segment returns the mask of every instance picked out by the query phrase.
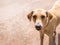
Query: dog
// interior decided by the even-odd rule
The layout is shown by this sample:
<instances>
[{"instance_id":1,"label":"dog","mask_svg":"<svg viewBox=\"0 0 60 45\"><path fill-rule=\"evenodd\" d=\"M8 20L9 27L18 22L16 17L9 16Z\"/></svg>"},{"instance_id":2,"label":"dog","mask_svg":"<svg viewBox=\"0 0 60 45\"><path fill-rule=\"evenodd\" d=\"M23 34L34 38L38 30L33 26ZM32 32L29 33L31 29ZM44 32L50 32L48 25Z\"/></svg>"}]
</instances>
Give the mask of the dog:
<instances>
[{"instance_id":1,"label":"dog","mask_svg":"<svg viewBox=\"0 0 60 45\"><path fill-rule=\"evenodd\" d=\"M59 9L60 9L59 7L60 7L60 1L57 1L55 4L50 10L45 10L40 8L40 9L35 9L35 10L33 10L27 15L28 18L32 23L37 31L38 30L40 32L40 38L41 38L41 45L43 45L44 34L47 34L49 36L49 45L56 45L56 42L55 42L55 36L56 36L56 27L59 25L60 22L60 16L58 12L59 12ZM59 9L58 9L59 8Z\"/></svg>"}]
</instances>

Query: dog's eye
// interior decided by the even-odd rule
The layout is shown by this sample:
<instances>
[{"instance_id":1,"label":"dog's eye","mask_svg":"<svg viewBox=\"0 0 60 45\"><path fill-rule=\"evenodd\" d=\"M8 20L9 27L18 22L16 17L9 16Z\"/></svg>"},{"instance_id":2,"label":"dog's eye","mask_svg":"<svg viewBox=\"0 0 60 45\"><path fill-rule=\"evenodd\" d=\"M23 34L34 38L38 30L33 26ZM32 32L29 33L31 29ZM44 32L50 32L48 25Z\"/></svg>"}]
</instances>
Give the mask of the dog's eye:
<instances>
[{"instance_id":1,"label":"dog's eye","mask_svg":"<svg viewBox=\"0 0 60 45\"><path fill-rule=\"evenodd\" d=\"M34 18L35 20L37 16L36 15L32 17Z\"/></svg>"},{"instance_id":2,"label":"dog's eye","mask_svg":"<svg viewBox=\"0 0 60 45\"><path fill-rule=\"evenodd\" d=\"M35 14L33 17L33 21L35 22L37 17Z\"/></svg>"},{"instance_id":3,"label":"dog's eye","mask_svg":"<svg viewBox=\"0 0 60 45\"><path fill-rule=\"evenodd\" d=\"M41 16L42 19L46 18L44 17L46 16Z\"/></svg>"}]
</instances>

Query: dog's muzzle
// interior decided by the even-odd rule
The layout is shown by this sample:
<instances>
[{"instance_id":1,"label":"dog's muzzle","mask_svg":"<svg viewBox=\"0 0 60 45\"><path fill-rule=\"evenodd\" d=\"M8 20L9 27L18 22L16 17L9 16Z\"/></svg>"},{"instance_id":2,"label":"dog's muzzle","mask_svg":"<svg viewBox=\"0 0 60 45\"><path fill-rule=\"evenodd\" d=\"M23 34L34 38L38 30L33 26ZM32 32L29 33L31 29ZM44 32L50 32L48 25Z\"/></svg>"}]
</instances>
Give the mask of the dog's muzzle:
<instances>
[{"instance_id":1,"label":"dog's muzzle","mask_svg":"<svg viewBox=\"0 0 60 45\"><path fill-rule=\"evenodd\" d=\"M40 31L42 27L41 25L37 25L35 26L36 30Z\"/></svg>"}]
</instances>

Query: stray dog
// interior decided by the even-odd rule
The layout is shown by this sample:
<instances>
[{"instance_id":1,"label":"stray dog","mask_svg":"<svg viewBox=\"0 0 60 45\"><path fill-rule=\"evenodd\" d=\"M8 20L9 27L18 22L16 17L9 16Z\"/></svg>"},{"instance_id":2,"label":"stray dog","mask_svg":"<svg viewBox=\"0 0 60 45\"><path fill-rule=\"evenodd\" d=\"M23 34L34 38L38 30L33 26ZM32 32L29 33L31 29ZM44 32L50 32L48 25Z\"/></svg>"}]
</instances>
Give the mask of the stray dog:
<instances>
[{"instance_id":1,"label":"stray dog","mask_svg":"<svg viewBox=\"0 0 60 45\"><path fill-rule=\"evenodd\" d=\"M27 16L30 21L34 23L32 24L36 27L34 28L40 32L41 44L42 45L43 45L44 34L47 34L49 37L49 45L56 45L55 40L56 32L56 28L60 22L60 20L59 22L60 18L57 13L59 13L56 11L60 10L58 8L60 5L59 6L60 1L59 3L55 3L55 4L52 9L51 9L47 11L43 9L37 9L30 12ZM55 7L56 7L56 8L55 9Z\"/></svg>"}]
</instances>

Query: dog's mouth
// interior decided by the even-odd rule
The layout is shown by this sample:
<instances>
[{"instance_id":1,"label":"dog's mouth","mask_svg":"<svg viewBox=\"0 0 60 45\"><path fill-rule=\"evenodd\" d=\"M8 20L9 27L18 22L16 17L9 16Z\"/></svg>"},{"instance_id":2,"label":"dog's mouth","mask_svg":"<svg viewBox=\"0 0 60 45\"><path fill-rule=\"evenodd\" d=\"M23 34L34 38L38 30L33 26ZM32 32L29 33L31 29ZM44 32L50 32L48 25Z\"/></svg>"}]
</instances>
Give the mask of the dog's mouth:
<instances>
[{"instance_id":1,"label":"dog's mouth","mask_svg":"<svg viewBox=\"0 0 60 45\"><path fill-rule=\"evenodd\" d=\"M40 26L35 26L36 30L40 31L42 27Z\"/></svg>"}]
</instances>

